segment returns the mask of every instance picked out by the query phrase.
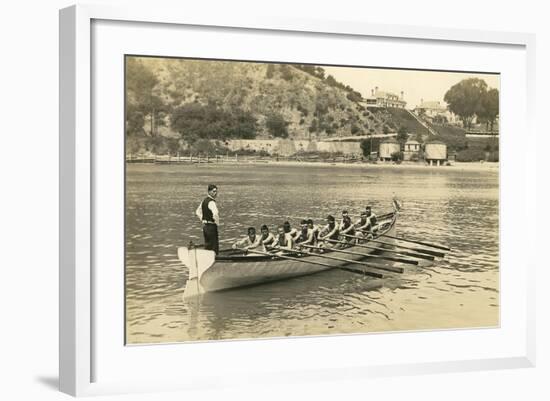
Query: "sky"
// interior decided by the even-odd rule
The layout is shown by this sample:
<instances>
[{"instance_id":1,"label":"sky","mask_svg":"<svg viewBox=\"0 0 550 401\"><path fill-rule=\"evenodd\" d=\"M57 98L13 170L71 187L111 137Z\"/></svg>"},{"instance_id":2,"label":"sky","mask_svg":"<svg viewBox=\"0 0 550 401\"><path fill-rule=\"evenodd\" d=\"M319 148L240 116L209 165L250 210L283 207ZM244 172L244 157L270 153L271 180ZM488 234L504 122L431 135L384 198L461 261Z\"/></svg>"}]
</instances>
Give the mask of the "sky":
<instances>
[{"instance_id":1,"label":"sky","mask_svg":"<svg viewBox=\"0 0 550 401\"><path fill-rule=\"evenodd\" d=\"M455 84L466 78L479 78L484 79L489 87L500 89L500 76L496 74L477 74L450 72L401 70L390 69L354 68L348 67L323 67L328 75L333 75L335 79L349 86L358 91L365 97L369 97L372 89L378 86L379 90L392 92L398 95L404 90L404 99L407 103L406 108L412 109L421 102L421 98L425 101L440 101L445 106L443 99L447 90Z\"/></svg>"}]
</instances>

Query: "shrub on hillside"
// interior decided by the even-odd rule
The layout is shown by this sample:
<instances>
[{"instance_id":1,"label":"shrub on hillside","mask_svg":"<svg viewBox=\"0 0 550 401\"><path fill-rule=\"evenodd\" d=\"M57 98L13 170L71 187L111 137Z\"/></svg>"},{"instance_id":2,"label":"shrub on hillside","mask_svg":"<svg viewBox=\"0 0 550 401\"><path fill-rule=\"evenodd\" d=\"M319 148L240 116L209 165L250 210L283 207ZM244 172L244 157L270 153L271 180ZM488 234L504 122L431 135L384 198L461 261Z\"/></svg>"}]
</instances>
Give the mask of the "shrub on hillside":
<instances>
[{"instance_id":1,"label":"shrub on hillside","mask_svg":"<svg viewBox=\"0 0 550 401\"><path fill-rule=\"evenodd\" d=\"M464 149L459 151L456 155L456 160L460 162L476 162L481 160L485 160L485 153L486 152L481 149L477 149L469 148L468 149Z\"/></svg>"},{"instance_id":2,"label":"shrub on hillside","mask_svg":"<svg viewBox=\"0 0 550 401\"><path fill-rule=\"evenodd\" d=\"M287 138L289 134L288 133L288 128L289 123L285 121L282 115L274 113L267 117L266 122L266 127L271 135L274 137Z\"/></svg>"}]
</instances>

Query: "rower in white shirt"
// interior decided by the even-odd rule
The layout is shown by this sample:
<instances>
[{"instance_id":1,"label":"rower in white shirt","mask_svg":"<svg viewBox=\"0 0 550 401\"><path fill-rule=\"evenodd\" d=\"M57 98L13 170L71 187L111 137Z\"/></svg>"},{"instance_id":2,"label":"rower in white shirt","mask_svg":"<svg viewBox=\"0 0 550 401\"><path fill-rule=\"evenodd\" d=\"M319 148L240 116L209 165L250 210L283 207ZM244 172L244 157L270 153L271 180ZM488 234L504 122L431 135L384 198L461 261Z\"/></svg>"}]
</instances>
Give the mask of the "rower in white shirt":
<instances>
[{"instance_id":1,"label":"rower in white shirt","mask_svg":"<svg viewBox=\"0 0 550 401\"><path fill-rule=\"evenodd\" d=\"M234 244L232 246L233 249L240 249L245 250L252 249L250 250L257 249L264 251L266 250L262 242L262 237L256 235L256 231L254 227L249 227L247 231L247 236Z\"/></svg>"}]
</instances>

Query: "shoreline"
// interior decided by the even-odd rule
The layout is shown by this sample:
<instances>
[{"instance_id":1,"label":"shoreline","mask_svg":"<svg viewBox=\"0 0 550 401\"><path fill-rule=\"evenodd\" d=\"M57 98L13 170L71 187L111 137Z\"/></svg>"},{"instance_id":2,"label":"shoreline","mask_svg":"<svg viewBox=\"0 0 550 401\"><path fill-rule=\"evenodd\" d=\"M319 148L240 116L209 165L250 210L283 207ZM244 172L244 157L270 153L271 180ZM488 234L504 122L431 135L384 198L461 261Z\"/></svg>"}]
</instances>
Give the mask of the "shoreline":
<instances>
[{"instance_id":1,"label":"shoreline","mask_svg":"<svg viewBox=\"0 0 550 401\"><path fill-rule=\"evenodd\" d=\"M397 164L390 162L367 163L363 162L354 163L323 161L267 160L244 160L225 160L221 162L195 162L183 161L179 162L175 161L171 162L125 162L129 165L141 165L145 164L156 165L191 165L208 167L238 165L259 165L282 166L296 167L311 166L326 167L349 168L358 168L367 170L372 169L379 169L424 170L428 169L436 171L440 170L449 171L462 171L499 172L499 162L454 162L450 165L431 166L424 163L404 162Z\"/></svg>"}]
</instances>

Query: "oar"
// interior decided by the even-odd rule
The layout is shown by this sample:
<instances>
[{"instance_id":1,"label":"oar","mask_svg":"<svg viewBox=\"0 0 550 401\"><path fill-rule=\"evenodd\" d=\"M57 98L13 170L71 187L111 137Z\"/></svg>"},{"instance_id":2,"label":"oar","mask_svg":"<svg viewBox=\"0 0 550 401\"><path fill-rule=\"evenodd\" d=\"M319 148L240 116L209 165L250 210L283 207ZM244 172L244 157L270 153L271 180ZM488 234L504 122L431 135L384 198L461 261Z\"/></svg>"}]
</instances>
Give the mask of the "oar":
<instances>
[{"instance_id":1,"label":"oar","mask_svg":"<svg viewBox=\"0 0 550 401\"><path fill-rule=\"evenodd\" d=\"M367 257L379 258L397 262L405 263L409 264L418 265L418 261L414 261L406 259L387 257L379 255L373 255L356 252L345 250L333 248L325 248L308 245L302 244L297 245L313 249L323 250L327 252L334 252L347 254L360 256ZM403 273L404 270L401 268L391 267L393 272Z\"/></svg>"},{"instance_id":2,"label":"oar","mask_svg":"<svg viewBox=\"0 0 550 401\"><path fill-rule=\"evenodd\" d=\"M399 251L391 250L383 248L376 246L371 246L364 244L355 244L354 246L362 248L382 251L384 252L396 254L400 256L407 256L422 259L433 261L435 258L434 256L414 253L403 251ZM347 244L346 242L326 239L324 241L332 243L341 244Z\"/></svg>"},{"instance_id":3,"label":"oar","mask_svg":"<svg viewBox=\"0 0 550 401\"><path fill-rule=\"evenodd\" d=\"M302 252L305 254L334 260L352 264L356 264L379 270L383 270L393 272L403 273L404 270L402 268L385 266L376 265L360 261L356 261L338 257L334 256L330 256L325 254L320 254L309 252Z\"/></svg>"},{"instance_id":4,"label":"oar","mask_svg":"<svg viewBox=\"0 0 550 401\"><path fill-rule=\"evenodd\" d=\"M381 234L381 236L383 236L401 241L413 243L430 247L443 250L449 251L452 249L448 247L443 245L430 243L423 242L415 240L406 239L401 237L393 236L386 234Z\"/></svg>"},{"instance_id":5,"label":"oar","mask_svg":"<svg viewBox=\"0 0 550 401\"><path fill-rule=\"evenodd\" d=\"M444 253L413 247L409 247L381 241L373 239L366 239L367 242L371 242L378 243L404 249L413 250L416 252L423 253L439 257L444 257L445 255ZM346 237L356 238L358 237L348 235L346 234L341 234Z\"/></svg>"},{"instance_id":6,"label":"oar","mask_svg":"<svg viewBox=\"0 0 550 401\"><path fill-rule=\"evenodd\" d=\"M330 268L335 268L355 273L369 276L377 278L384 278L384 275L380 273L361 270L354 269L347 267L343 267L331 265L317 261L313 261L302 258L298 258L277 254L277 255L265 252L254 250L249 249L248 252L251 253L262 254L260 255L270 256L274 258L279 258L299 262L313 264L322 266ZM310 254L306 252L305 254Z\"/></svg>"},{"instance_id":7,"label":"oar","mask_svg":"<svg viewBox=\"0 0 550 401\"><path fill-rule=\"evenodd\" d=\"M369 240L369 242L379 243L385 245L393 246L393 247L405 249L412 250L416 252L423 253L431 255L438 257L444 257L445 253L438 252L414 247L409 247L386 242L372 239Z\"/></svg>"}]
</instances>

